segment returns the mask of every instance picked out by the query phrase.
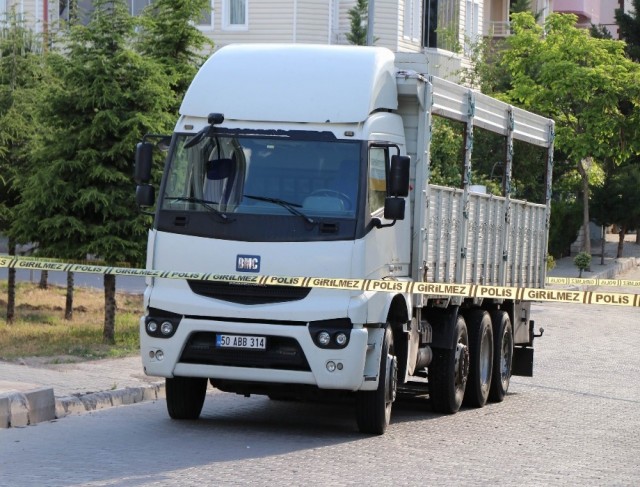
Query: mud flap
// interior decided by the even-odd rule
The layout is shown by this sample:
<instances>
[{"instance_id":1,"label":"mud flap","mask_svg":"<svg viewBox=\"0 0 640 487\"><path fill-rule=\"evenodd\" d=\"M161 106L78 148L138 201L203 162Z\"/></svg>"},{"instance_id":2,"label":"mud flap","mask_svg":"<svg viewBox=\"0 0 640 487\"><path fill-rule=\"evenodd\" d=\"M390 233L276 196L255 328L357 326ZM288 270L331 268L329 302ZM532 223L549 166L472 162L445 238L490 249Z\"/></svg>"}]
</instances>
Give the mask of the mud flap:
<instances>
[{"instance_id":1,"label":"mud flap","mask_svg":"<svg viewBox=\"0 0 640 487\"><path fill-rule=\"evenodd\" d=\"M518 376L533 377L533 365L534 349L530 347L524 347L516 346L513 350L512 371L512 375Z\"/></svg>"}]
</instances>

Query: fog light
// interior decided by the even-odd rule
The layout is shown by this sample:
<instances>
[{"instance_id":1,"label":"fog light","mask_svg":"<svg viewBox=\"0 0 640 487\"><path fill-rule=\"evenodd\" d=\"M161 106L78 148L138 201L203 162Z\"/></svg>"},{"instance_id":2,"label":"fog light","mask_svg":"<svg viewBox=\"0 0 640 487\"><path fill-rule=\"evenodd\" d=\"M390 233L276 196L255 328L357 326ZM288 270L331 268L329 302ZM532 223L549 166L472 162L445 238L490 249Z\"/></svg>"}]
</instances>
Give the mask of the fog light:
<instances>
[{"instance_id":1,"label":"fog light","mask_svg":"<svg viewBox=\"0 0 640 487\"><path fill-rule=\"evenodd\" d=\"M330 334L326 331L322 331L318 333L317 338L321 346L325 347L329 345L330 341Z\"/></svg>"},{"instance_id":2,"label":"fog light","mask_svg":"<svg viewBox=\"0 0 640 487\"><path fill-rule=\"evenodd\" d=\"M338 346L344 346L347 342L347 337L345 333L341 332L335 336L335 340Z\"/></svg>"},{"instance_id":3,"label":"fog light","mask_svg":"<svg viewBox=\"0 0 640 487\"><path fill-rule=\"evenodd\" d=\"M147 324L147 331L150 333L154 333L157 331L158 327L157 323L154 321L149 321Z\"/></svg>"},{"instance_id":4,"label":"fog light","mask_svg":"<svg viewBox=\"0 0 640 487\"><path fill-rule=\"evenodd\" d=\"M164 357L164 353L162 350L158 350L155 352L155 356L156 360L161 361L162 361Z\"/></svg>"},{"instance_id":5,"label":"fog light","mask_svg":"<svg viewBox=\"0 0 640 487\"><path fill-rule=\"evenodd\" d=\"M149 350L149 356L152 360L155 356L155 353L152 349L150 352Z\"/></svg>"},{"instance_id":6,"label":"fog light","mask_svg":"<svg viewBox=\"0 0 640 487\"><path fill-rule=\"evenodd\" d=\"M336 368L336 364L332 361L328 361L330 362L327 362L326 367L329 372L334 372Z\"/></svg>"},{"instance_id":7,"label":"fog light","mask_svg":"<svg viewBox=\"0 0 640 487\"><path fill-rule=\"evenodd\" d=\"M168 321L164 321L161 325L160 330L162 334L167 335L171 334L173 331L173 325L172 323Z\"/></svg>"},{"instance_id":8,"label":"fog light","mask_svg":"<svg viewBox=\"0 0 640 487\"><path fill-rule=\"evenodd\" d=\"M340 370L344 369L343 368L343 364L342 363L338 363L337 365L337 369Z\"/></svg>"}]
</instances>

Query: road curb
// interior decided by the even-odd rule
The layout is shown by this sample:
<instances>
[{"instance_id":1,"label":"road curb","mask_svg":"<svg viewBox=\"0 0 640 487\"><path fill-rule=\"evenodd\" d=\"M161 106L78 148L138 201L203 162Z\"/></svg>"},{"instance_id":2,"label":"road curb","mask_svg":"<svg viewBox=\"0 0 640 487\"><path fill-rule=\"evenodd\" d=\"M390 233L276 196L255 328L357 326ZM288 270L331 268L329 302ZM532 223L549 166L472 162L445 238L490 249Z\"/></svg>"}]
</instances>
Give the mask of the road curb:
<instances>
[{"instance_id":1,"label":"road curb","mask_svg":"<svg viewBox=\"0 0 640 487\"><path fill-rule=\"evenodd\" d=\"M55 400L53 388L43 387L24 392L10 392L0 395L0 428L21 427L55 419Z\"/></svg>"},{"instance_id":2,"label":"road curb","mask_svg":"<svg viewBox=\"0 0 640 487\"><path fill-rule=\"evenodd\" d=\"M84 394L76 394L71 396L55 397L53 388L40 388L24 392L11 391L0 395L0 428L22 427L65 417L72 414L76 414L123 405L133 404L145 401L161 399L165 397L165 387L164 382L156 382L141 386Z\"/></svg>"},{"instance_id":3,"label":"road curb","mask_svg":"<svg viewBox=\"0 0 640 487\"><path fill-rule=\"evenodd\" d=\"M616 276L636 267L640 266L640 258L636 257L625 257L616 259L613 267L600 271L591 272L590 275L582 277L588 278L609 279L616 278ZM565 289L574 290L592 290L597 288L597 286L581 285L570 285L566 286L560 286ZM592 268L600 265L592 263Z\"/></svg>"},{"instance_id":4,"label":"road curb","mask_svg":"<svg viewBox=\"0 0 640 487\"><path fill-rule=\"evenodd\" d=\"M133 404L146 401L160 399L165 397L165 387L164 382L158 382L138 387L129 387L121 389L61 397L56 398L55 405L56 418L62 418L71 414L75 414L104 409L117 406Z\"/></svg>"}]
</instances>

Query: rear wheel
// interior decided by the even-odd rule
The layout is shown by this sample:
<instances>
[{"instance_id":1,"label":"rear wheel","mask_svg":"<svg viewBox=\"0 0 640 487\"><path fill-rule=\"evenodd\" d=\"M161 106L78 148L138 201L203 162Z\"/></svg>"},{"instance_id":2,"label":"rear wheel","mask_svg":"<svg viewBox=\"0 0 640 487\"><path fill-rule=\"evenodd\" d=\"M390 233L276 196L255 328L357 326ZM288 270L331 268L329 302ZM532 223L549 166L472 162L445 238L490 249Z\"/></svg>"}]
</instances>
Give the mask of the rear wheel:
<instances>
[{"instance_id":1,"label":"rear wheel","mask_svg":"<svg viewBox=\"0 0 640 487\"><path fill-rule=\"evenodd\" d=\"M392 406L396 396L397 384L397 360L394 354L392 330L388 324L384 334L380 364L378 388L374 391L359 391L356 396L356 416L359 432L379 435L384 433L390 421Z\"/></svg>"},{"instance_id":2,"label":"rear wheel","mask_svg":"<svg viewBox=\"0 0 640 487\"><path fill-rule=\"evenodd\" d=\"M203 406L206 393L207 383L207 378L174 377L166 379L166 402L169 415L172 419L198 419Z\"/></svg>"},{"instance_id":3,"label":"rear wheel","mask_svg":"<svg viewBox=\"0 0 640 487\"><path fill-rule=\"evenodd\" d=\"M458 315L454 330L455 345L453 349L434 349L434 357L428 369L429 392L431 405L434 411L447 414L451 414L458 411L462 403L465 391L469 369L469 341L467 327L463 317Z\"/></svg>"},{"instance_id":4,"label":"rear wheel","mask_svg":"<svg viewBox=\"0 0 640 487\"><path fill-rule=\"evenodd\" d=\"M486 403L488 398L492 380L493 358L494 343L492 329L492 323L489 315L486 311L480 310L472 310L465 315L468 326L469 336L470 365L468 382L464 398L464 405L474 407L483 407Z\"/></svg>"},{"instance_id":5,"label":"rear wheel","mask_svg":"<svg viewBox=\"0 0 640 487\"><path fill-rule=\"evenodd\" d=\"M488 400L492 402L499 402L503 401L509 387L512 368L513 348L514 343L512 326L508 314L504 311L495 311L491 315L494 339L494 350L493 371L490 391Z\"/></svg>"}]
</instances>

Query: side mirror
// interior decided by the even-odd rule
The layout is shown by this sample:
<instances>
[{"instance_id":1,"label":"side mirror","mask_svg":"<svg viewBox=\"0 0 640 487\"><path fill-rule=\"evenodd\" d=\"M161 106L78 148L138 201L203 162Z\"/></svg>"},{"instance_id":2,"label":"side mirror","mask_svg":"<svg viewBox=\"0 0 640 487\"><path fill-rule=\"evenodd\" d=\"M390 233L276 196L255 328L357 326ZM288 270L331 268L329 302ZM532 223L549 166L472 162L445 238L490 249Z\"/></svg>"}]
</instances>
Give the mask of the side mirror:
<instances>
[{"instance_id":1,"label":"side mirror","mask_svg":"<svg viewBox=\"0 0 640 487\"><path fill-rule=\"evenodd\" d=\"M135 175L134 173L135 181L139 184L144 184L149 182L151 178L153 151L154 145L148 142L141 142L136 145L135 164Z\"/></svg>"},{"instance_id":2,"label":"side mirror","mask_svg":"<svg viewBox=\"0 0 640 487\"><path fill-rule=\"evenodd\" d=\"M139 207L150 207L154 205L155 201L155 190L153 186L148 184L139 184L136 189L136 202Z\"/></svg>"},{"instance_id":3,"label":"side mirror","mask_svg":"<svg viewBox=\"0 0 640 487\"><path fill-rule=\"evenodd\" d=\"M409 192L410 164L410 158L406 156L393 155L391 159L388 190L387 192L390 196L403 197L408 196Z\"/></svg>"},{"instance_id":4,"label":"side mirror","mask_svg":"<svg viewBox=\"0 0 640 487\"><path fill-rule=\"evenodd\" d=\"M403 198L393 197L388 197L385 199L384 212L384 218L388 220L403 220L405 215L405 201Z\"/></svg>"}]
</instances>

